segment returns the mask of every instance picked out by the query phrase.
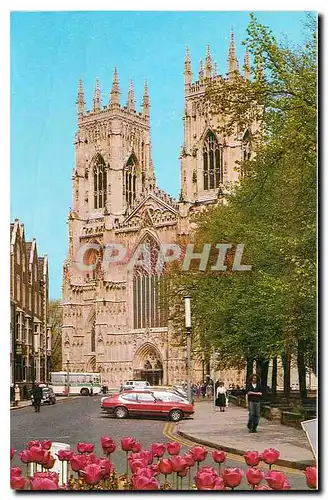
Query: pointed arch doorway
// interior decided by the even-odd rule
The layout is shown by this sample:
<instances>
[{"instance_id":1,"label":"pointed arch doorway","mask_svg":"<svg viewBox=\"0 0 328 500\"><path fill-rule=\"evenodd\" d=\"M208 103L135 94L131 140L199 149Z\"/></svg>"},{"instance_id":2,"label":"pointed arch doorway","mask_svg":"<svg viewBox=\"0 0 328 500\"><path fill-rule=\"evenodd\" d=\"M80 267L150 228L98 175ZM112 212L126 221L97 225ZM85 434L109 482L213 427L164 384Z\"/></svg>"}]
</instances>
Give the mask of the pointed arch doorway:
<instances>
[{"instance_id":1,"label":"pointed arch doorway","mask_svg":"<svg viewBox=\"0 0 328 500\"><path fill-rule=\"evenodd\" d=\"M133 379L138 380L146 380L152 385L162 385L163 381L163 365L160 353L154 345L150 343L145 343L139 348L134 357L133 364Z\"/></svg>"}]
</instances>

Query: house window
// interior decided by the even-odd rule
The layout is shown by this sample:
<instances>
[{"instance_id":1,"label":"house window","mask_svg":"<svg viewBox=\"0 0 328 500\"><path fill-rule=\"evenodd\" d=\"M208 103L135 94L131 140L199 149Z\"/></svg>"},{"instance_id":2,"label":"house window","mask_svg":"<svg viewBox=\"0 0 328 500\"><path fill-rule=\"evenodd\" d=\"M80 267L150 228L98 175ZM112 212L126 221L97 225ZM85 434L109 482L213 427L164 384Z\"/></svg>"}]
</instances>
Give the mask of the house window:
<instances>
[{"instance_id":1,"label":"house window","mask_svg":"<svg viewBox=\"0 0 328 500\"><path fill-rule=\"evenodd\" d=\"M107 174L106 170L105 163L101 155L97 155L94 167L94 209L104 208L106 206L107 196Z\"/></svg>"},{"instance_id":2,"label":"house window","mask_svg":"<svg viewBox=\"0 0 328 500\"><path fill-rule=\"evenodd\" d=\"M213 189L218 188L222 180L222 151L215 136L213 132L209 131L206 136L203 147L203 176L204 190L209 190Z\"/></svg>"},{"instance_id":3,"label":"house window","mask_svg":"<svg viewBox=\"0 0 328 500\"><path fill-rule=\"evenodd\" d=\"M136 197L136 173L137 161L134 155L131 155L126 165L124 176L124 187L125 195L127 206L130 206L134 201Z\"/></svg>"}]
</instances>

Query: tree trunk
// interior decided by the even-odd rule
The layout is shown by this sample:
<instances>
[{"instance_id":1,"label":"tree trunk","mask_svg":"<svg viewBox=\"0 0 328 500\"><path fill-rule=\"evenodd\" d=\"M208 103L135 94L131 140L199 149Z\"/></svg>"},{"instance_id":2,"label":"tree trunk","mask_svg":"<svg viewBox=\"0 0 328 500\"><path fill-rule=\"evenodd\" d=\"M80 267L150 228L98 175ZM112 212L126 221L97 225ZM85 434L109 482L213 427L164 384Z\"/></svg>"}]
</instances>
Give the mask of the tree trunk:
<instances>
[{"instance_id":1,"label":"tree trunk","mask_svg":"<svg viewBox=\"0 0 328 500\"><path fill-rule=\"evenodd\" d=\"M246 384L248 384L251 376L253 372L253 358L246 357Z\"/></svg>"},{"instance_id":2,"label":"tree trunk","mask_svg":"<svg viewBox=\"0 0 328 500\"><path fill-rule=\"evenodd\" d=\"M277 387L277 357L276 355L273 359L272 372L271 386L272 396L272 401L275 401L276 399Z\"/></svg>"},{"instance_id":3,"label":"tree trunk","mask_svg":"<svg viewBox=\"0 0 328 500\"><path fill-rule=\"evenodd\" d=\"M262 366L263 362L263 358L259 358L257 359L256 360L256 373L258 377L260 380L261 382Z\"/></svg>"},{"instance_id":4,"label":"tree trunk","mask_svg":"<svg viewBox=\"0 0 328 500\"><path fill-rule=\"evenodd\" d=\"M299 385L300 397L303 404L307 398L306 376L306 369L304 357L304 345L303 341L299 340L298 341L297 363L298 369L298 373Z\"/></svg>"},{"instance_id":5,"label":"tree trunk","mask_svg":"<svg viewBox=\"0 0 328 500\"><path fill-rule=\"evenodd\" d=\"M289 402L290 392L290 373L291 357L290 353L284 353L282 357L283 366L284 372L284 395L287 400L287 404Z\"/></svg>"},{"instance_id":6,"label":"tree trunk","mask_svg":"<svg viewBox=\"0 0 328 500\"><path fill-rule=\"evenodd\" d=\"M261 365L261 381L262 387L266 388L268 385L268 378L269 360L267 359L263 359Z\"/></svg>"}]
</instances>

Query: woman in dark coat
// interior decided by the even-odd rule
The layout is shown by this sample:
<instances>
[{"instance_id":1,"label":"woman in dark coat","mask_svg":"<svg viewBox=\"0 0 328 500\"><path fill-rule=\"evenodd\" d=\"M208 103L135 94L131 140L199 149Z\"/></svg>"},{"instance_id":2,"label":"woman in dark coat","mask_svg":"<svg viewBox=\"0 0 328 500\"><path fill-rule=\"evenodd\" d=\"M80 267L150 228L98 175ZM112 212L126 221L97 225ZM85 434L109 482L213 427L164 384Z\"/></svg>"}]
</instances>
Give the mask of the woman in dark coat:
<instances>
[{"instance_id":1,"label":"woman in dark coat","mask_svg":"<svg viewBox=\"0 0 328 500\"><path fill-rule=\"evenodd\" d=\"M216 406L219 406L220 408L220 412L224 412L225 411L226 403L226 389L223 382L220 382L217 389L216 398Z\"/></svg>"}]
</instances>

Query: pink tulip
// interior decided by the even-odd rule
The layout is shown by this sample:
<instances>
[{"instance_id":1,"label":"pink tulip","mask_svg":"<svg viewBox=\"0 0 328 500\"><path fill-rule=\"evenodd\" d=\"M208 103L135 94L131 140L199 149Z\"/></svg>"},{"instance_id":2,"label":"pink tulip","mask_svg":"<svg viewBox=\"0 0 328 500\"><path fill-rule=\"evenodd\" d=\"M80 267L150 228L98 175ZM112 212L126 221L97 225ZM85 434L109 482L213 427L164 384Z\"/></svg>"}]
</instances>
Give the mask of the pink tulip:
<instances>
[{"instance_id":1,"label":"pink tulip","mask_svg":"<svg viewBox=\"0 0 328 500\"><path fill-rule=\"evenodd\" d=\"M112 453L116 450L116 445L112 439L113 438L108 437L104 436L106 437L101 437L101 444L103 451L106 455L110 455Z\"/></svg>"},{"instance_id":2,"label":"pink tulip","mask_svg":"<svg viewBox=\"0 0 328 500\"><path fill-rule=\"evenodd\" d=\"M132 480L133 486L135 490L158 490L160 489L160 485L158 481L153 477L149 478L144 476L136 475L132 477Z\"/></svg>"},{"instance_id":3,"label":"pink tulip","mask_svg":"<svg viewBox=\"0 0 328 500\"><path fill-rule=\"evenodd\" d=\"M256 451L248 451L244 456L245 461L248 466L253 467L258 465L261 459L261 455Z\"/></svg>"},{"instance_id":4,"label":"pink tulip","mask_svg":"<svg viewBox=\"0 0 328 500\"><path fill-rule=\"evenodd\" d=\"M246 472L246 478L249 484L253 486L257 485L260 483L264 476L264 474L260 469L252 468L248 468Z\"/></svg>"},{"instance_id":5,"label":"pink tulip","mask_svg":"<svg viewBox=\"0 0 328 500\"><path fill-rule=\"evenodd\" d=\"M121 444L122 450L127 452L129 451L133 451L133 448L136 442L136 441L134 438L130 437L125 437L121 439Z\"/></svg>"},{"instance_id":6,"label":"pink tulip","mask_svg":"<svg viewBox=\"0 0 328 500\"><path fill-rule=\"evenodd\" d=\"M317 489L317 471L316 467L310 466L309 466L305 469L304 473L306 478L307 486L311 489Z\"/></svg>"},{"instance_id":7,"label":"pink tulip","mask_svg":"<svg viewBox=\"0 0 328 500\"><path fill-rule=\"evenodd\" d=\"M226 486L233 488L238 487L241 482L243 475L243 471L239 468L225 468L222 472L222 478Z\"/></svg>"},{"instance_id":8,"label":"pink tulip","mask_svg":"<svg viewBox=\"0 0 328 500\"><path fill-rule=\"evenodd\" d=\"M270 470L264 477L271 488L275 490L280 490L284 489L285 482L287 481L285 474L283 472L272 470Z\"/></svg>"},{"instance_id":9,"label":"pink tulip","mask_svg":"<svg viewBox=\"0 0 328 500\"><path fill-rule=\"evenodd\" d=\"M15 454L16 450L16 449L11 448L10 451L10 460L12 460Z\"/></svg>"},{"instance_id":10,"label":"pink tulip","mask_svg":"<svg viewBox=\"0 0 328 500\"><path fill-rule=\"evenodd\" d=\"M136 475L149 478L154 477L157 473L156 469L155 471L151 466L145 466L147 467L139 468L138 468L136 473L133 475L138 476Z\"/></svg>"},{"instance_id":11,"label":"pink tulip","mask_svg":"<svg viewBox=\"0 0 328 500\"><path fill-rule=\"evenodd\" d=\"M108 479L114 471L114 467L112 462L109 459L105 458L100 460L99 460L98 464L101 468L102 472L102 476L104 479Z\"/></svg>"},{"instance_id":12,"label":"pink tulip","mask_svg":"<svg viewBox=\"0 0 328 500\"><path fill-rule=\"evenodd\" d=\"M168 475L172 473L173 471L173 469L172 464L170 459L163 458L159 460L158 465L158 469L161 474Z\"/></svg>"},{"instance_id":13,"label":"pink tulip","mask_svg":"<svg viewBox=\"0 0 328 500\"><path fill-rule=\"evenodd\" d=\"M220 485L217 481L219 478L219 476L215 469L211 467L206 467L199 469L195 477L195 482L198 490L212 490L216 489L216 485Z\"/></svg>"},{"instance_id":14,"label":"pink tulip","mask_svg":"<svg viewBox=\"0 0 328 500\"><path fill-rule=\"evenodd\" d=\"M43 467L47 469L52 469L54 466L55 462L55 458L51 455L48 456L46 460L42 463Z\"/></svg>"},{"instance_id":15,"label":"pink tulip","mask_svg":"<svg viewBox=\"0 0 328 500\"><path fill-rule=\"evenodd\" d=\"M133 459L135 460L129 460L129 462L130 468L132 473L136 473L138 469L143 468L145 468L147 464L146 464L145 460L137 459Z\"/></svg>"},{"instance_id":16,"label":"pink tulip","mask_svg":"<svg viewBox=\"0 0 328 500\"><path fill-rule=\"evenodd\" d=\"M10 485L12 489L17 490L23 490L25 486L26 481L24 477L15 475L10 477Z\"/></svg>"},{"instance_id":17,"label":"pink tulip","mask_svg":"<svg viewBox=\"0 0 328 500\"><path fill-rule=\"evenodd\" d=\"M59 488L58 484L54 481L48 478L39 478L37 477L32 479L30 483L31 485L31 489L34 490L58 490Z\"/></svg>"},{"instance_id":18,"label":"pink tulip","mask_svg":"<svg viewBox=\"0 0 328 500\"><path fill-rule=\"evenodd\" d=\"M181 449L181 445L179 443L175 442L171 442L167 443L167 450L170 455L177 455L179 454Z\"/></svg>"},{"instance_id":19,"label":"pink tulip","mask_svg":"<svg viewBox=\"0 0 328 500\"><path fill-rule=\"evenodd\" d=\"M52 442L49 440L45 440L40 442L41 447L45 450L50 450L51 446L52 446Z\"/></svg>"},{"instance_id":20,"label":"pink tulip","mask_svg":"<svg viewBox=\"0 0 328 500\"><path fill-rule=\"evenodd\" d=\"M92 453L94 449L94 444L90 443L79 442L77 445L77 449L79 453Z\"/></svg>"},{"instance_id":21,"label":"pink tulip","mask_svg":"<svg viewBox=\"0 0 328 500\"><path fill-rule=\"evenodd\" d=\"M131 449L132 452L137 453L141 451L142 447L141 443L137 441L133 444L133 445Z\"/></svg>"},{"instance_id":22,"label":"pink tulip","mask_svg":"<svg viewBox=\"0 0 328 500\"><path fill-rule=\"evenodd\" d=\"M69 461L73 454L73 452L66 450L59 450L57 454L58 459L61 461Z\"/></svg>"},{"instance_id":23,"label":"pink tulip","mask_svg":"<svg viewBox=\"0 0 328 500\"><path fill-rule=\"evenodd\" d=\"M93 453L90 453L85 455L86 457L86 465L94 464L98 464L100 459Z\"/></svg>"},{"instance_id":24,"label":"pink tulip","mask_svg":"<svg viewBox=\"0 0 328 500\"><path fill-rule=\"evenodd\" d=\"M49 452L41 448L41 446L32 446L29 450L30 458L31 456L31 461L34 462L41 464L42 464L45 459L45 458Z\"/></svg>"},{"instance_id":25,"label":"pink tulip","mask_svg":"<svg viewBox=\"0 0 328 500\"><path fill-rule=\"evenodd\" d=\"M40 445L40 441L38 440L31 440L33 441L29 441L27 444L28 449L30 449L30 448L35 446L39 447Z\"/></svg>"},{"instance_id":26,"label":"pink tulip","mask_svg":"<svg viewBox=\"0 0 328 500\"><path fill-rule=\"evenodd\" d=\"M182 470L177 472L178 476L180 477L184 477L186 476L188 472L188 468L186 468Z\"/></svg>"},{"instance_id":27,"label":"pink tulip","mask_svg":"<svg viewBox=\"0 0 328 500\"><path fill-rule=\"evenodd\" d=\"M186 462L188 467L193 467L195 465L195 461L193 457L190 453L186 453L183 457L184 458Z\"/></svg>"},{"instance_id":28,"label":"pink tulip","mask_svg":"<svg viewBox=\"0 0 328 500\"><path fill-rule=\"evenodd\" d=\"M220 464L223 463L226 459L227 455L224 451L220 450L216 450L212 452L212 457L215 462Z\"/></svg>"},{"instance_id":29,"label":"pink tulip","mask_svg":"<svg viewBox=\"0 0 328 500\"><path fill-rule=\"evenodd\" d=\"M83 469L87 464L87 460L86 455L78 454L72 454L70 461L71 467L73 471L77 472Z\"/></svg>"},{"instance_id":30,"label":"pink tulip","mask_svg":"<svg viewBox=\"0 0 328 500\"><path fill-rule=\"evenodd\" d=\"M265 463L271 465L277 462L278 458L279 460L280 453L278 450L271 448L267 448L269 449L265 449L262 454L262 458Z\"/></svg>"},{"instance_id":31,"label":"pink tulip","mask_svg":"<svg viewBox=\"0 0 328 500\"><path fill-rule=\"evenodd\" d=\"M10 475L11 477L14 476L21 476L22 472L23 471L19 468L21 467L11 467L10 471Z\"/></svg>"},{"instance_id":32,"label":"pink tulip","mask_svg":"<svg viewBox=\"0 0 328 500\"><path fill-rule=\"evenodd\" d=\"M59 474L55 472L51 472L49 471L47 472L35 472L33 476L33 479L37 478L42 479L46 478L51 480L58 484L59 480Z\"/></svg>"},{"instance_id":33,"label":"pink tulip","mask_svg":"<svg viewBox=\"0 0 328 500\"><path fill-rule=\"evenodd\" d=\"M26 463L31 463L33 461L30 454L30 450L28 449L24 449L26 450L22 450L19 454L20 459L23 463L28 464Z\"/></svg>"},{"instance_id":34,"label":"pink tulip","mask_svg":"<svg viewBox=\"0 0 328 500\"><path fill-rule=\"evenodd\" d=\"M179 472L184 469L188 467L187 463L184 457L176 455L172 456L171 456L170 460L172 465L172 468L174 472Z\"/></svg>"},{"instance_id":35,"label":"pink tulip","mask_svg":"<svg viewBox=\"0 0 328 500\"><path fill-rule=\"evenodd\" d=\"M97 464L88 464L81 472L82 476L83 475L84 479L88 484L92 485L96 484L101 480L102 476L102 468Z\"/></svg>"},{"instance_id":36,"label":"pink tulip","mask_svg":"<svg viewBox=\"0 0 328 500\"><path fill-rule=\"evenodd\" d=\"M164 454L166 450L166 445L163 443L153 443L151 449L151 450L153 457L156 457L161 458Z\"/></svg>"},{"instance_id":37,"label":"pink tulip","mask_svg":"<svg viewBox=\"0 0 328 500\"><path fill-rule=\"evenodd\" d=\"M253 489L258 490L272 490L272 488L271 488L267 485L258 485Z\"/></svg>"},{"instance_id":38,"label":"pink tulip","mask_svg":"<svg viewBox=\"0 0 328 500\"><path fill-rule=\"evenodd\" d=\"M196 462L203 462L207 456L207 450L201 446L195 446L190 450L189 454L190 453L195 461Z\"/></svg>"},{"instance_id":39,"label":"pink tulip","mask_svg":"<svg viewBox=\"0 0 328 500\"><path fill-rule=\"evenodd\" d=\"M153 460L153 456L151 451L149 450L143 450L139 452L141 453L140 454L141 458L145 460L148 464L148 465L152 464Z\"/></svg>"}]
</instances>

